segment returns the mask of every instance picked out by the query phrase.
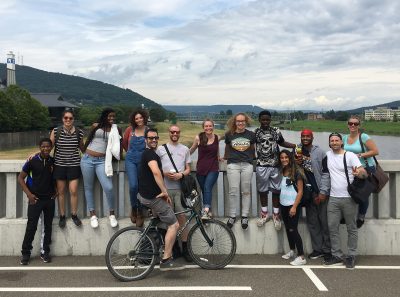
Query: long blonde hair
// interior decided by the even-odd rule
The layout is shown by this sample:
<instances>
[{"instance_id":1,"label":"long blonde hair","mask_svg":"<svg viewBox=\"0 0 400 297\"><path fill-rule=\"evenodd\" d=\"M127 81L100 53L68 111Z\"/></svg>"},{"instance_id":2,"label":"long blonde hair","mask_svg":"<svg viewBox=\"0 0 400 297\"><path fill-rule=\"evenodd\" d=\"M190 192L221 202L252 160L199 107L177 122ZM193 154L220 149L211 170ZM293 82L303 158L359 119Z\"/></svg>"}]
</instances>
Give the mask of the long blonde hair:
<instances>
[{"instance_id":1,"label":"long blonde hair","mask_svg":"<svg viewBox=\"0 0 400 297\"><path fill-rule=\"evenodd\" d=\"M228 131L230 134L234 134L237 128L236 123L236 118L241 115L245 117L246 125L246 127L250 126L251 122L251 119L246 113L240 112L238 113L237 113L229 119L227 123Z\"/></svg>"}]
</instances>

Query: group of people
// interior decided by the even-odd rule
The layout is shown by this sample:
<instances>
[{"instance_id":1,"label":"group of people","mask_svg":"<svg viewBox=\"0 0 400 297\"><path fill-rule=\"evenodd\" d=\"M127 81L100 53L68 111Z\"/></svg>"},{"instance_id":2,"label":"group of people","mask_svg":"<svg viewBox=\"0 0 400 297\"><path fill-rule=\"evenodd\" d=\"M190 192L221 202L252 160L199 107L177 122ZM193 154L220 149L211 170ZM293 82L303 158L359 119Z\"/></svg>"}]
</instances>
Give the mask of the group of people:
<instances>
[{"instance_id":1,"label":"group of people","mask_svg":"<svg viewBox=\"0 0 400 297\"><path fill-rule=\"evenodd\" d=\"M279 128L270 126L271 114L267 111L259 112L260 127L253 132L245 128L250 125L250 118L244 113L237 113L228 123L228 131L225 135L225 154L223 158L227 160L227 174L229 185L229 218L226 224L232 228L236 221L236 202L241 198L241 226L245 231L248 227L248 216L250 208L250 193L253 170L253 160L256 159L256 182L262 208L256 226L261 227L272 218L276 230L281 230L281 219L284 223L290 250L282 258L291 260L290 265L306 265L302 239L298 230L298 224L301 207L306 207L306 220L310 234L313 251L307 256L311 259L324 258L324 265L345 265L350 269L354 268L357 249L358 229L363 225L369 202L356 204L348 192L347 174L351 184L355 177L363 179L375 171L374 156L378 155L378 150L373 140L360 130L361 121L358 116L351 116L348 121L349 134L344 136L338 133L331 133L328 138L330 151L326 152L313 143L313 131L304 128L300 135L300 144L296 145L285 141ZM348 235L348 254L344 255L341 249L339 228L341 221L346 224ZM312 200L307 203L302 200L305 187L311 191ZM268 192L272 193L272 217L268 212ZM286 148L281 150L279 146Z\"/></svg>"},{"instance_id":2,"label":"group of people","mask_svg":"<svg viewBox=\"0 0 400 297\"><path fill-rule=\"evenodd\" d=\"M357 230L364 222L368 205L356 205L347 191L346 169L351 181L356 177L364 178L374 170L373 156L379 154L376 145L367 134L359 132L361 120L354 115L348 120L349 135L343 137L337 133L332 133L329 137L330 152L325 152L313 143L313 131L302 130L299 145L285 141L278 127L271 127L271 113L265 110L259 113L259 126L254 132L249 130L250 118L244 113L235 114L227 123L227 132L221 138L214 133L214 122L210 119L205 119L202 125L203 131L196 136L190 149L179 142L181 130L177 124L169 126L169 142L158 147L158 131L147 126L148 116L146 110L136 110L130 117L130 125L123 134L115 123L115 112L107 107L93 125L85 142L82 131L74 126L74 113L70 110L63 112L63 125L54 129L48 138L40 140L40 151L28 160L17 178L29 200L27 228L22 247L21 263L26 266L29 262L33 239L40 215L44 213L44 237L41 257L44 262L50 262L51 227L55 208L54 198L58 195L59 215L59 227L64 228L66 224L64 193L68 183L71 202L71 219L76 226L83 225L77 214L77 192L79 177L83 176L84 190L92 228L98 228L98 219L95 211L93 192L96 175L105 193L109 209L109 220L111 227L118 227L118 222L114 210L114 194L112 180L112 157L119 159L123 148L126 152L125 167L128 177L131 208L130 219L140 228L144 222L144 205L168 225L165 237L165 253L160 265L161 270L181 269L172 257L172 249L178 229L187 222L184 214L174 215L183 210L181 203L180 180L190 173L191 154L198 150L196 176L202 192L203 201L202 220L212 219L212 190L219 176L219 162L226 161L229 190L228 226L232 228L236 221L237 202L241 201L241 227L248 230L251 199L251 182L254 169L252 161L256 160L256 182L261 205L260 216L257 220L257 226L261 227L272 219L276 230L281 230L281 219L284 223L290 249L282 258L291 260L291 265L302 265L306 263L302 240L297 228L300 214L304 184L312 185L313 201L306 205L306 216L313 249L308 258L314 259L324 257L324 264L329 265L345 263L348 268L354 267L357 244ZM345 257L340 249L339 224L343 218L347 226L349 254ZM191 261L186 245L187 233L181 235L183 255L187 261ZM272 193L272 216L268 211L268 192ZM225 151L221 158L219 147L220 140L225 140ZM347 161L347 168L344 168L343 155ZM54 158L49 155L54 146Z\"/></svg>"}]
</instances>

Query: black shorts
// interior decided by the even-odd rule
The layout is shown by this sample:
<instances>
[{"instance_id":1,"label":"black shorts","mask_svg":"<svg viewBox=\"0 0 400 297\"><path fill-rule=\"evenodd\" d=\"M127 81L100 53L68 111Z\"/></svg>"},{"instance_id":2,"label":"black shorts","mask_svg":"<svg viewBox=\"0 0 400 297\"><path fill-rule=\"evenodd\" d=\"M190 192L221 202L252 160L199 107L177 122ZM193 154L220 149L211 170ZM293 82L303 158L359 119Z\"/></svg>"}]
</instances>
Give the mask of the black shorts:
<instances>
[{"instance_id":1,"label":"black shorts","mask_svg":"<svg viewBox=\"0 0 400 297\"><path fill-rule=\"evenodd\" d=\"M59 166L55 165L54 168L53 174L53 178L57 180L65 180L69 181L72 180L79 179L81 175L81 170L80 166Z\"/></svg>"}]
</instances>

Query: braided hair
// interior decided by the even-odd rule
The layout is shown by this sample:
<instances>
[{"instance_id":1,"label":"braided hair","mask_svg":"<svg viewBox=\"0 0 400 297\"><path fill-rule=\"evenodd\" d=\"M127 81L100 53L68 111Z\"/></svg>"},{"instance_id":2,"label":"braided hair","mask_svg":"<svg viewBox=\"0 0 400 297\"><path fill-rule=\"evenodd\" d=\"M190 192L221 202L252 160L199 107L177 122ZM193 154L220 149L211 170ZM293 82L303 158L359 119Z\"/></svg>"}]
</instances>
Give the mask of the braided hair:
<instances>
[{"instance_id":1,"label":"braided hair","mask_svg":"<svg viewBox=\"0 0 400 297\"><path fill-rule=\"evenodd\" d=\"M111 108L104 108L101 113L100 116L97 121L97 125L94 125L90 131L84 146L85 150L93 139L95 134L98 129L103 129L104 133L103 134L103 138L107 137L106 136L106 129L110 127L110 125L108 121L108 114L116 112Z\"/></svg>"}]
</instances>

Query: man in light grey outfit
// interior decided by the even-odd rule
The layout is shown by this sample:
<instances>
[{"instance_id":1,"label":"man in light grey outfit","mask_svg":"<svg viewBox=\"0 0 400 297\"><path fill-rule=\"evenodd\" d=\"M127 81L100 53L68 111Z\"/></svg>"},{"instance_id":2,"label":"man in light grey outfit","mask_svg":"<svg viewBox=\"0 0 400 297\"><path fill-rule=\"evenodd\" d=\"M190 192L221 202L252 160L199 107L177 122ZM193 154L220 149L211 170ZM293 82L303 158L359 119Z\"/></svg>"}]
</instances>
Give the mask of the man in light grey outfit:
<instances>
[{"instance_id":1,"label":"man in light grey outfit","mask_svg":"<svg viewBox=\"0 0 400 297\"><path fill-rule=\"evenodd\" d=\"M356 224L356 220L358 212L358 206L351 197L347 190L348 186L348 182L346 176L346 171L349 177L349 182L352 183L355 177L364 178L368 176L365 170L362 166L357 156L351 152L346 152L343 148L342 136L336 132L329 135L329 145L332 151L328 151L323 161L323 171L329 170L330 180L330 196L327 209L328 223L331 242L331 250L332 256L329 260L324 262L324 265L341 265L344 263L349 270L355 268L355 257L357 252L358 234L358 230ZM339 231L340 221L343 216L345 220L348 234L347 245L348 254L345 257L342 251ZM346 158L346 169L344 165L344 158Z\"/></svg>"},{"instance_id":2,"label":"man in light grey outfit","mask_svg":"<svg viewBox=\"0 0 400 297\"><path fill-rule=\"evenodd\" d=\"M325 261L330 259L331 255L331 247L328 224L327 217L327 210L329 191L330 186L329 173L322 171L322 161L326 154L319 146L313 144L313 132L308 129L304 129L301 133L301 141L302 155L296 155L296 161L304 170L313 188L315 194L314 201L306 205L306 216L307 224L310 234L313 252L307 256L311 259L315 259L323 257Z\"/></svg>"}]
</instances>

